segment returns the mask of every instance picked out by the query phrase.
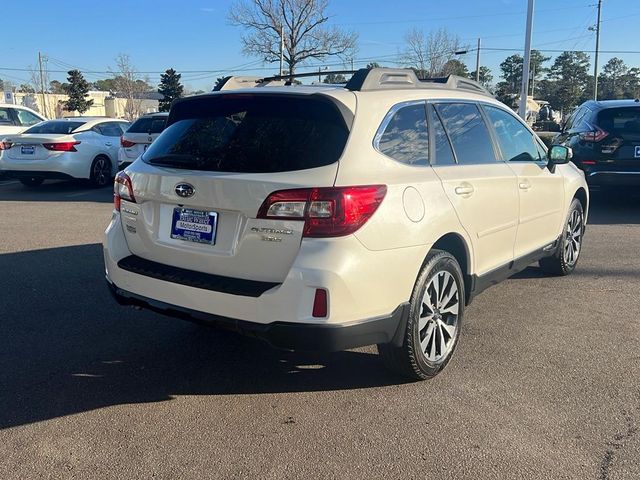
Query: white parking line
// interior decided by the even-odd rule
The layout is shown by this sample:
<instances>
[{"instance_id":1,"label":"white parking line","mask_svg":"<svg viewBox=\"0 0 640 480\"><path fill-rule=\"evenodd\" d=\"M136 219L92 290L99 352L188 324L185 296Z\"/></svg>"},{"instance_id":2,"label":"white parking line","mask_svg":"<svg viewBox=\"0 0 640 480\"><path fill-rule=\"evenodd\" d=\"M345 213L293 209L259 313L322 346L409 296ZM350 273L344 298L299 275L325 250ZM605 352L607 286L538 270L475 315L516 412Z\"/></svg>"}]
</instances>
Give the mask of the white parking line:
<instances>
[{"instance_id":1,"label":"white parking line","mask_svg":"<svg viewBox=\"0 0 640 480\"><path fill-rule=\"evenodd\" d=\"M88 191L83 191L70 194L66 195L67 198L70 198L77 197L85 195L94 191L95 190L86 190Z\"/></svg>"}]
</instances>

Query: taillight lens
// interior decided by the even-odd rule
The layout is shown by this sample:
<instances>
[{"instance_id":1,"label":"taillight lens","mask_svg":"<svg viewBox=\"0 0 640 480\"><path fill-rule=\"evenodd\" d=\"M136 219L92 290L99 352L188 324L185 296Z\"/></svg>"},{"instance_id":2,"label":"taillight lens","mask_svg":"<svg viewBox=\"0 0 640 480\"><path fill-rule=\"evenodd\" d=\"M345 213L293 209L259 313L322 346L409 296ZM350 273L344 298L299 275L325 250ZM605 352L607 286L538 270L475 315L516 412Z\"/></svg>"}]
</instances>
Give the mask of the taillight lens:
<instances>
[{"instance_id":1,"label":"taillight lens","mask_svg":"<svg viewBox=\"0 0 640 480\"><path fill-rule=\"evenodd\" d=\"M120 211L122 199L135 203L136 201L134 196L132 184L131 180L129 176L123 172L118 172L115 178L114 185L114 207L116 211Z\"/></svg>"},{"instance_id":2,"label":"taillight lens","mask_svg":"<svg viewBox=\"0 0 640 480\"><path fill-rule=\"evenodd\" d=\"M78 150L74 147L82 142L78 141L74 141L72 142L67 142L47 143L43 143L43 147L47 149L52 151L69 152L75 152Z\"/></svg>"},{"instance_id":3,"label":"taillight lens","mask_svg":"<svg viewBox=\"0 0 640 480\"><path fill-rule=\"evenodd\" d=\"M609 133L597 127L593 131L580 133L579 136L580 139L586 142L598 142L602 140L607 137Z\"/></svg>"},{"instance_id":4,"label":"taillight lens","mask_svg":"<svg viewBox=\"0 0 640 480\"><path fill-rule=\"evenodd\" d=\"M367 186L332 187L325 187L276 191L268 196L258 211L257 218L270 219L279 219L304 220L305 224L303 232L303 237L335 237L348 235L361 228L375 212L386 195L386 185L369 185Z\"/></svg>"},{"instance_id":5,"label":"taillight lens","mask_svg":"<svg viewBox=\"0 0 640 480\"><path fill-rule=\"evenodd\" d=\"M120 143L123 148L127 148L132 147L137 143L124 139L123 135L122 137L121 135L120 142Z\"/></svg>"},{"instance_id":6,"label":"taillight lens","mask_svg":"<svg viewBox=\"0 0 640 480\"><path fill-rule=\"evenodd\" d=\"M327 317L328 312L327 291L324 289L316 289L315 291L314 302L312 310L312 316L318 318Z\"/></svg>"},{"instance_id":7,"label":"taillight lens","mask_svg":"<svg viewBox=\"0 0 640 480\"><path fill-rule=\"evenodd\" d=\"M12 142L8 141L3 141L1 142L0 143L0 150L8 150L13 146Z\"/></svg>"}]
</instances>

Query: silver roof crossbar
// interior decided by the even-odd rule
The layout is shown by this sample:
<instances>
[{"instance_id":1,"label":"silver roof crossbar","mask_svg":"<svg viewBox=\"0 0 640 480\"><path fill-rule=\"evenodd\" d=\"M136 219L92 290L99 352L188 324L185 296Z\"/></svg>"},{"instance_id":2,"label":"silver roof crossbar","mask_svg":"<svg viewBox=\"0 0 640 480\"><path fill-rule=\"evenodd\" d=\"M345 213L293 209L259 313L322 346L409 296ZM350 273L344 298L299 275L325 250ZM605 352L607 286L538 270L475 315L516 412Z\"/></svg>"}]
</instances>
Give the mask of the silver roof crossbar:
<instances>
[{"instance_id":1,"label":"silver roof crossbar","mask_svg":"<svg viewBox=\"0 0 640 480\"><path fill-rule=\"evenodd\" d=\"M352 74L351 78L343 87L352 91L366 91L412 89L439 89L464 90L493 97L491 93L480 84L468 78L452 75L445 77L425 79L419 79L413 69L403 68L373 68L369 69L329 71L323 71L320 75L337 74ZM298 74L267 77L233 76L225 78L213 91L265 86L280 86L291 85L291 78L316 77L319 72L307 72ZM331 86L336 87L336 85L326 85Z\"/></svg>"}]
</instances>

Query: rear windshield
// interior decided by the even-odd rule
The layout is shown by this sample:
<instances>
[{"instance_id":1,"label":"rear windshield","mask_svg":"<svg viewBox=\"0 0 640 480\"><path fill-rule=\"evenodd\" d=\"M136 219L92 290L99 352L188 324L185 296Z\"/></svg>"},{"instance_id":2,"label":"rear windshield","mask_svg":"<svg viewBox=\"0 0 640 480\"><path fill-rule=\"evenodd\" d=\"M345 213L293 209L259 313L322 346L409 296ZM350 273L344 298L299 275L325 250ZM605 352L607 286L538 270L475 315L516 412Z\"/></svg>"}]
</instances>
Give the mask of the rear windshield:
<instances>
[{"instance_id":1,"label":"rear windshield","mask_svg":"<svg viewBox=\"0 0 640 480\"><path fill-rule=\"evenodd\" d=\"M598 125L605 131L620 133L625 133L640 134L640 106L638 107L631 107L611 108L600 111L598 115Z\"/></svg>"},{"instance_id":2,"label":"rear windshield","mask_svg":"<svg viewBox=\"0 0 640 480\"><path fill-rule=\"evenodd\" d=\"M55 120L53 121L46 121L38 124L24 131L24 133L31 134L70 134L78 128L86 123L81 121L71 121Z\"/></svg>"},{"instance_id":3,"label":"rear windshield","mask_svg":"<svg viewBox=\"0 0 640 480\"><path fill-rule=\"evenodd\" d=\"M158 117L144 117L140 118L133 123L127 130L128 133L146 133L150 134L159 133L163 131L167 120L167 116L162 116Z\"/></svg>"},{"instance_id":4,"label":"rear windshield","mask_svg":"<svg viewBox=\"0 0 640 480\"><path fill-rule=\"evenodd\" d=\"M340 111L329 101L310 97L248 95L217 95L176 105L172 114L172 122L143 155L143 161L150 164L197 170L252 173L266 173L303 170L332 164L339 159L346 143L349 132Z\"/></svg>"}]
</instances>

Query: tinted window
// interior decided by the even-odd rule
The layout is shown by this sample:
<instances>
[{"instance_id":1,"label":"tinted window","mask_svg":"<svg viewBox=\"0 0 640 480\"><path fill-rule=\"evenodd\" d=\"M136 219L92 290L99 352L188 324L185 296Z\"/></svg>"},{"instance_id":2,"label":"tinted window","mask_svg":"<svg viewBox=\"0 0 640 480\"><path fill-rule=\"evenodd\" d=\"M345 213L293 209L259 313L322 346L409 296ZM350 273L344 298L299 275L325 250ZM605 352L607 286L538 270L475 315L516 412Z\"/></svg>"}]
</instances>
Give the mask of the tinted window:
<instances>
[{"instance_id":1,"label":"tinted window","mask_svg":"<svg viewBox=\"0 0 640 480\"><path fill-rule=\"evenodd\" d=\"M621 108L609 108L599 112L597 122L602 129L608 132L613 132L621 134L640 134L640 107L625 107Z\"/></svg>"},{"instance_id":2,"label":"tinted window","mask_svg":"<svg viewBox=\"0 0 640 480\"><path fill-rule=\"evenodd\" d=\"M0 108L0 125L13 125L13 120L10 114L10 112L8 108Z\"/></svg>"},{"instance_id":3,"label":"tinted window","mask_svg":"<svg viewBox=\"0 0 640 480\"><path fill-rule=\"evenodd\" d=\"M117 122L110 122L108 123L103 123L95 126L94 129L103 136L118 137L123 133L120 127Z\"/></svg>"},{"instance_id":4,"label":"tinted window","mask_svg":"<svg viewBox=\"0 0 640 480\"><path fill-rule=\"evenodd\" d=\"M172 122L149 148L142 158L146 163L201 170L258 173L292 171L319 167L336 162L342 154L349 133L342 116L332 103L314 98L285 95L219 95L182 102L172 110Z\"/></svg>"},{"instance_id":5,"label":"tinted window","mask_svg":"<svg viewBox=\"0 0 640 480\"><path fill-rule=\"evenodd\" d=\"M467 103L452 103L448 104L437 104L436 109L440 116L451 141L459 164L474 164L491 163L496 161L488 129L476 105Z\"/></svg>"},{"instance_id":6,"label":"tinted window","mask_svg":"<svg viewBox=\"0 0 640 480\"><path fill-rule=\"evenodd\" d=\"M565 128L567 130L571 129L580 128L581 122L589 112L588 108L581 107L572 114L567 121Z\"/></svg>"},{"instance_id":7,"label":"tinted window","mask_svg":"<svg viewBox=\"0 0 640 480\"><path fill-rule=\"evenodd\" d=\"M416 165L428 165L429 146L428 141L428 133L426 117L425 104L421 103L402 107L396 111L390 119L383 132L378 139L378 148L380 152L402 163Z\"/></svg>"},{"instance_id":8,"label":"tinted window","mask_svg":"<svg viewBox=\"0 0 640 480\"><path fill-rule=\"evenodd\" d=\"M434 156L432 159L434 165L452 165L456 164L455 158L452 151L450 143L440 119L437 114L434 108L430 105L429 109L430 115L430 124L434 134L435 147Z\"/></svg>"},{"instance_id":9,"label":"tinted window","mask_svg":"<svg viewBox=\"0 0 640 480\"><path fill-rule=\"evenodd\" d=\"M42 121L42 120L30 112L25 110L17 109L16 111L19 121L22 126L29 126L33 125Z\"/></svg>"},{"instance_id":10,"label":"tinted window","mask_svg":"<svg viewBox=\"0 0 640 480\"><path fill-rule=\"evenodd\" d=\"M493 126L504 160L509 161L536 161L540 159L538 150L533 135L514 116L507 112L498 108L490 107L483 107Z\"/></svg>"},{"instance_id":11,"label":"tinted window","mask_svg":"<svg viewBox=\"0 0 640 480\"><path fill-rule=\"evenodd\" d=\"M137 120L128 128L127 132L132 133L159 133L163 131L167 120L167 116L163 116L159 117L142 117Z\"/></svg>"},{"instance_id":12,"label":"tinted window","mask_svg":"<svg viewBox=\"0 0 640 480\"><path fill-rule=\"evenodd\" d=\"M51 121L45 121L28 129L23 133L50 134L69 134L87 122L75 121L53 120Z\"/></svg>"}]
</instances>

